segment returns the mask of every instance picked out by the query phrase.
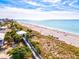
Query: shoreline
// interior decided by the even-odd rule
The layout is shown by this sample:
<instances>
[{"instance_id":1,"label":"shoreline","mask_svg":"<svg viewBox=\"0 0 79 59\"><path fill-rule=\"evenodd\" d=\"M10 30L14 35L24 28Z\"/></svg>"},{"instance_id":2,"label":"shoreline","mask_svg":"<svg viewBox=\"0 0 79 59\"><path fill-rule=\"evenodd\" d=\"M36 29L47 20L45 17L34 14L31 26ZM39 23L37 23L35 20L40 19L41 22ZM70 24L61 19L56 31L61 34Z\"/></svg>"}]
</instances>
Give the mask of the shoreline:
<instances>
[{"instance_id":1,"label":"shoreline","mask_svg":"<svg viewBox=\"0 0 79 59\"><path fill-rule=\"evenodd\" d=\"M79 33L72 31L67 30L59 28L51 27L43 25L32 23L25 23L23 24L28 24L41 27L53 30L59 31L71 34L76 35L78 35L79 37ZM22 22L17 21L20 23Z\"/></svg>"},{"instance_id":2,"label":"shoreline","mask_svg":"<svg viewBox=\"0 0 79 59\"><path fill-rule=\"evenodd\" d=\"M44 28L46 28L50 30L60 31L61 32L68 33L74 35L78 35L79 37L79 33L71 32L61 29L57 28L52 27L54 28L50 27L48 27L41 25L34 24L34 26L38 26ZM31 25L33 25L32 23Z\"/></svg>"},{"instance_id":3,"label":"shoreline","mask_svg":"<svg viewBox=\"0 0 79 59\"><path fill-rule=\"evenodd\" d=\"M73 35L79 36L79 33L71 32L61 29L57 28L52 27L54 28L50 27L49 27L42 25L34 24L30 23L26 23L26 24L24 23L24 26L27 24L29 25L34 25L34 26L43 28L56 31L66 33ZM22 23L19 24L22 24L23 25Z\"/></svg>"},{"instance_id":4,"label":"shoreline","mask_svg":"<svg viewBox=\"0 0 79 59\"><path fill-rule=\"evenodd\" d=\"M71 32L65 30L67 30L59 29L59 28L54 28L54 27L53 28L52 27L47 27L43 25L38 25L38 24L30 24L31 25L37 26L42 28L49 29L49 30L55 30L55 31L59 31L64 33L68 33L73 35L78 35L79 36L79 33ZM28 23L29 24L29 23Z\"/></svg>"},{"instance_id":5,"label":"shoreline","mask_svg":"<svg viewBox=\"0 0 79 59\"><path fill-rule=\"evenodd\" d=\"M39 32L43 35L53 35L54 37L58 37L59 39L57 40L63 41L68 44L72 45L76 47L79 47L79 35L77 35L73 33L66 32L55 29L46 27L33 24L26 24L28 23L25 24L19 23L23 26L25 26L35 31Z\"/></svg>"}]
</instances>

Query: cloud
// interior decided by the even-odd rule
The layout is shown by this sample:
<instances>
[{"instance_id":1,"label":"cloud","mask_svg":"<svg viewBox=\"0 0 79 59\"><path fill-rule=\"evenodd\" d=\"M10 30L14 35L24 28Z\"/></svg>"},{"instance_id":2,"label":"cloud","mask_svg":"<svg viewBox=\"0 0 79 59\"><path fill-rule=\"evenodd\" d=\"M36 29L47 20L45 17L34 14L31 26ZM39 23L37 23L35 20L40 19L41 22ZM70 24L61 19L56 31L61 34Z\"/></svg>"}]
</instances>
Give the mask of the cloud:
<instances>
[{"instance_id":1,"label":"cloud","mask_svg":"<svg viewBox=\"0 0 79 59\"><path fill-rule=\"evenodd\" d=\"M3 18L7 18L5 17L9 18L22 19L36 20L40 20L53 19L79 19L79 7L78 0L16 0L18 1L14 0L1 0L3 1L0 0L0 17Z\"/></svg>"},{"instance_id":2,"label":"cloud","mask_svg":"<svg viewBox=\"0 0 79 59\"><path fill-rule=\"evenodd\" d=\"M79 10L79 4L78 0L75 0L69 4L70 6L74 8L78 8Z\"/></svg>"},{"instance_id":3,"label":"cloud","mask_svg":"<svg viewBox=\"0 0 79 59\"><path fill-rule=\"evenodd\" d=\"M36 20L42 20L55 19L79 19L79 13L75 12L63 11L54 11L46 12L42 11L44 12L37 10L26 9L18 8L4 7L5 8L0 8L0 17L3 18L8 18L19 19L23 19Z\"/></svg>"},{"instance_id":4,"label":"cloud","mask_svg":"<svg viewBox=\"0 0 79 59\"><path fill-rule=\"evenodd\" d=\"M38 6L42 6L38 3L34 2L30 0L25 0L23 1L32 5Z\"/></svg>"},{"instance_id":5,"label":"cloud","mask_svg":"<svg viewBox=\"0 0 79 59\"><path fill-rule=\"evenodd\" d=\"M73 10L79 10L79 5L78 0L0 0L0 6L3 5L11 7L21 8L30 9L40 9L42 11L51 11L62 10L60 11L66 10L64 11L69 10L75 11Z\"/></svg>"},{"instance_id":6,"label":"cloud","mask_svg":"<svg viewBox=\"0 0 79 59\"><path fill-rule=\"evenodd\" d=\"M56 3L58 3L62 0L42 0L45 2Z\"/></svg>"}]
</instances>

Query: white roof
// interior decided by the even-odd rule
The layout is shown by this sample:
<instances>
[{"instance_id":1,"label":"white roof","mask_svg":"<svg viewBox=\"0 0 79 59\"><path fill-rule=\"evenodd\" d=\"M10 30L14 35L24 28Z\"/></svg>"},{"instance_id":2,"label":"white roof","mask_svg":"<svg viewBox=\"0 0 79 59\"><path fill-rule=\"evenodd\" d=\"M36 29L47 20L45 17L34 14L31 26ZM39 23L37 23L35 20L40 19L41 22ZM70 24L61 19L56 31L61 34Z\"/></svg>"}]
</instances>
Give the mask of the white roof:
<instances>
[{"instance_id":1,"label":"white roof","mask_svg":"<svg viewBox=\"0 0 79 59\"><path fill-rule=\"evenodd\" d=\"M17 31L16 33L20 35L25 34L27 33L24 31Z\"/></svg>"},{"instance_id":2,"label":"white roof","mask_svg":"<svg viewBox=\"0 0 79 59\"><path fill-rule=\"evenodd\" d=\"M0 40L4 40L5 34L6 33L0 33Z\"/></svg>"},{"instance_id":3,"label":"white roof","mask_svg":"<svg viewBox=\"0 0 79 59\"><path fill-rule=\"evenodd\" d=\"M1 28L6 29L7 27L8 26L4 26L0 27Z\"/></svg>"}]
</instances>

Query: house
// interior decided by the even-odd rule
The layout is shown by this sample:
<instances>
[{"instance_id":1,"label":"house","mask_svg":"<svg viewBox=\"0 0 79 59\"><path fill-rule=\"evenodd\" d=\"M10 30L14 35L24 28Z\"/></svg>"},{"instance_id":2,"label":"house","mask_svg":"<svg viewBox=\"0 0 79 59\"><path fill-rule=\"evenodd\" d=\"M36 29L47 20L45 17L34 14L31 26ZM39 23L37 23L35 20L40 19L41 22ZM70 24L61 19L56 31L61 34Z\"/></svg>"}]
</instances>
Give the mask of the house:
<instances>
[{"instance_id":1,"label":"house","mask_svg":"<svg viewBox=\"0 0 79 59\"><path fill-rule=\"evenodd\" d=\"M7 26L2 26L1 28L0 26L0 30L6 30L7 28Z\"/></svg>"},{"instance_id":2,"label":"house","mask_svg":"<svg viewBox=\"0 0 79 59\"><path fill-rule=\"evenodd\" d=\"M3 26L1 27L0 28L0 33L5 33L7 30L8 29L7 26Z\"/></svg>"},{"instance_id":3,"label":"house","mask_svg":"<svg viewBox=\"0 0 79 59\"><path fill-rule=\"evenodd\" d=\"M7 26L4 26L0 27L0 46L3 46L4 42L5 34L7 30Z\"/></svg>"},{"instance_id":4,"label":"house","mask_svg":"<svg viewBox=\"0 0 79 59\"><path fill-rule=\"evenodd\" d=\"M17 31L16 33L21 36L23 36L27 33L24 31Z\"/></svg>"},{"instance_id":5,"label":"house","mask_svg":"<svg viewBox=\"0 0 79 59\"><path fill-rule=\"evenodd\" d=\"M0 46L3 46L4 42L5 33L4 35L4 33L0 33Z\"/></svg>"}]
</instances>

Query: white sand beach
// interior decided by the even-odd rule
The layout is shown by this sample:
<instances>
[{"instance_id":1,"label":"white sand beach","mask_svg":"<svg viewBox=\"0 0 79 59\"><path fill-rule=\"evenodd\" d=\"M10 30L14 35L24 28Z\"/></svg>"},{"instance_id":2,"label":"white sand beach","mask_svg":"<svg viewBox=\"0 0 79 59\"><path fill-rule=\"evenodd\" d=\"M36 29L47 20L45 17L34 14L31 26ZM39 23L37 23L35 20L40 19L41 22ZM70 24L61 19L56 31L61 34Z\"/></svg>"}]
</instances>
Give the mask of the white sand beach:
<instances>
[{"instance_id":1,"label":"white sand beach","mask_svg":"<svg viewBox=\"0 0 79 59\"><path fill-rule=\"evenodd\" d=\"M77 35L66 32L61 31L53 29L51 29L43 27L37 25L27 24L20 24L27 27L31 29L39 32L43 35L53 35L54 37L58 37L59 39L57 40L63 41L68 44L70 44L76 47L79 47L79 36Z\"/></svg>"}]
</instances>

